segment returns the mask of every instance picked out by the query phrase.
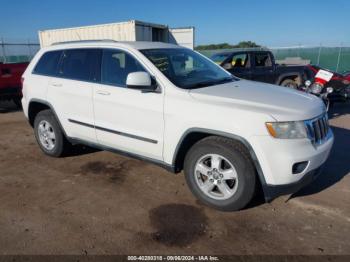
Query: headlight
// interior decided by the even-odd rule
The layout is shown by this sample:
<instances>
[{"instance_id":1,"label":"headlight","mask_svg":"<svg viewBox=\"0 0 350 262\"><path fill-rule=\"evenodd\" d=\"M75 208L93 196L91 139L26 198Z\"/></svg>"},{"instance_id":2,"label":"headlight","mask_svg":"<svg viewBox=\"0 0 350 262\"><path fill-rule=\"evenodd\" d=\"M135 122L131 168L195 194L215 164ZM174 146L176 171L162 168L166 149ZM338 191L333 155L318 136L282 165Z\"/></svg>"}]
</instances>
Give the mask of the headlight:
<instances>
[{"instance_id":1,"label":"headlight","mask_svg":"<svg viewBox=\"0 0 350 262\"><path fill-rule=\"evenodd\" d=\"M314 85L313 83L310 89L311 93L316 94L320 94L322 90L323 86L322 85L318 83L314 83Z\"/></svg>"},{"instance_id":2,"label":"headlight","mask_svg":"<svg viewBox=\"0 0 350 262\"><path fill-rule=\"evenodd\" d=\"M305 82L305 86L308 87L313 83L309 80L306 80Z\"/></svg>"},{"instance_id":3,"label":"headlight","mask_svg":"<svg viewBox=\"0 0 350 262\"><path fill-rule=\"evenodd\" d=\"M327 93L333 93L334 89L335 88L329 87L326 88Z\"/></svg>"},{"instance_id":4,"label":"headlight","mask_svg":"<svg viewBox=\"0 0 350 262\"><path fill-rule=\"evenodd\" d=\"M269 132L273 137L283 139L296 139L307 138L307 132L306 127L303 121L297 121L293 122L270 122L266 123L266 126Z\"/></svg>"}]
</instances>

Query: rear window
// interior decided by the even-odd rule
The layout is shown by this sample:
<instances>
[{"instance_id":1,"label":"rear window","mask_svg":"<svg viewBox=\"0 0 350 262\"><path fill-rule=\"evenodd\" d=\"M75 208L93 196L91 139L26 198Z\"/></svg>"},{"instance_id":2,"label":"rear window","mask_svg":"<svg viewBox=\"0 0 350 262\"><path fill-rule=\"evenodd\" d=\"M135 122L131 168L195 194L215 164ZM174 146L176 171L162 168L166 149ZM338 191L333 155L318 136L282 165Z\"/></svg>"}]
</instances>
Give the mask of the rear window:
<instances>
[{"instance_id":1,"label":"rear window","mask_svg":"<svg viewBox=\"0 0 350 262\"><path fill-rule=\"evenodd\" d=\"M98 49L71 49L64 51L59 71L59 77L71 79L96 82L100 81L100 67L102 50Z\"/></svg>"},{"instance_id":2,"label":"rear window","mask_svg":"<svg viewBox=\"0 0 350 262\"><path fill-rule=\"evenodd\" d=\"M36 65L32 73L45 75L52 76L56 75L56 73L60 57L61 57L62 51L52 51L45 53L40 59Z\"/></svg>"},{"instance_id":3,"label":"rear window","mask_svg":"<svg viewBox=\"0 0 350 262\"><path fill-rule=\"evenodd\" d=\"M258 67L271 67L272 65L272 61L269 53L256 53L254 54L255 60L255 66Z\"/></svg>"}]
</instances>

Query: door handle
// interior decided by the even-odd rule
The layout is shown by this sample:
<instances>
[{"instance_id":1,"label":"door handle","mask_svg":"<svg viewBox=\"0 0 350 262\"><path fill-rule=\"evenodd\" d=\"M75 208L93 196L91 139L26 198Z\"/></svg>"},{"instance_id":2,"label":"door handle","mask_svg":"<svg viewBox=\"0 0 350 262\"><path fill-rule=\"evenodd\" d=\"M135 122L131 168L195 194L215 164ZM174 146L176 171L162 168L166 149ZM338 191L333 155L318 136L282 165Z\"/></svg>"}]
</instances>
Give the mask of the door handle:
<instances>
[{"instance_id":1,"label":"door handle","mask_svg":"<svg viewBox=\"0 0 350 262\"><path fill-rule=\"evenodd\" d=\"M58 83L52 83L52 86L57 87L62 87L62 84Z\"/></svg>"},{"instance_id":2,"label":"door handle","mask_svg":"<svg viewBox=\"0 0 350 262\"><path fill-rule=\"evenodd\" d=\"M110 95L110 92L106 91L99 90L98 92L97 90L97 94L102 95Z\"/></svg>"}]
</instances>

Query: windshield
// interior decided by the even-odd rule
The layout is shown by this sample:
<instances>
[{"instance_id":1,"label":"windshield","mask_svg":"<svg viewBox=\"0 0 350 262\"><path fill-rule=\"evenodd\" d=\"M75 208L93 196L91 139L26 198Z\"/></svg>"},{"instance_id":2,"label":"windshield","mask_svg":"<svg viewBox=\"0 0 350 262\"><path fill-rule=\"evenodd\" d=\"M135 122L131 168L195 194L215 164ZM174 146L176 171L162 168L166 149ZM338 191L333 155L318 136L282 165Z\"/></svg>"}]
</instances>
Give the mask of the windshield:
<instances>
[{"instance_id":1,"label":"windshield","mask_svg":"<svg viewBox=\"0 0 350 262\"><path fill-rule=\"evenodd\" d=\"M169 49L154 49L140 50L172 83L181 88L188 89L192 89L230 82L238 80L230 74L216 65L214 63L198 54L188 49L182 48L171 48Z\"/></svg>"},{"instance_id":2,"label":"windshield","mask_svg":"<svg viewBox=\"0 0 350 262\"><path fill-rule=\"evenodd\" d=\"M220 54L215 54L210 57L215 63L220 64L225 60L227 59L230 54L228 53L218 53Z\"/></svg>"}]
</instances>

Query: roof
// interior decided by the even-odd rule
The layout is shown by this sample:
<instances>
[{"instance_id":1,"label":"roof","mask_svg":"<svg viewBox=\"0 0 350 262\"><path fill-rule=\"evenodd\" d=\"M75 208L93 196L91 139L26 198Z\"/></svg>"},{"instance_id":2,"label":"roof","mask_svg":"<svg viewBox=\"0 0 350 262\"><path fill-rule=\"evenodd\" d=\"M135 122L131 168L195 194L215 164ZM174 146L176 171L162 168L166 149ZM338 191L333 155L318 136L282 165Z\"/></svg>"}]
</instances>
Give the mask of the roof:
<instances>
[{"instance_id":1,"label":"roof","mask_svg":"<svg viewBox=\"0 0 350 262\"><path fill-rule=\"evenodd\" d=\"M224 50L213 53L213 55L227 55L240 52L270 52L270 50L266 48L262 47L258 47L260 48L236 48L228 50ZM205 51L207 50L202 50Z\"/></svg>"},{"instance_id":2,"label":"roof","mask_svg":"<svg viewBox=\"0 0 350 262\"><path fill-rule=\"evenodd\" d=\"M57 47L78 46L92 46L96 47L101 46L107 46L105 45L118 47L119 46L124 46L134 48L139 50L146 49L172 48L183 48L179 46L178 45L160 42L137 41L125 41L103 40L85 40L83 41L75 41L56 43L51 46Z\"/></svg>"},{"instance_id":3,"label":"roof","mask_svg":"<svg viewBox=\"0 0 350 262\"><path fill-rule=\"evenodd\" d=\"M212 54L213 56L216 55L229 55L233 53L235 51L226 51L222 52L219 52Z\"/></svg>"}]
</instances>

